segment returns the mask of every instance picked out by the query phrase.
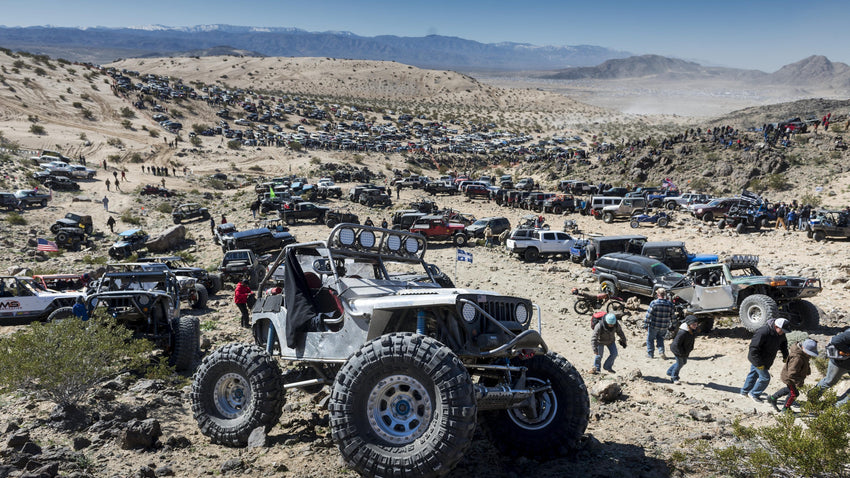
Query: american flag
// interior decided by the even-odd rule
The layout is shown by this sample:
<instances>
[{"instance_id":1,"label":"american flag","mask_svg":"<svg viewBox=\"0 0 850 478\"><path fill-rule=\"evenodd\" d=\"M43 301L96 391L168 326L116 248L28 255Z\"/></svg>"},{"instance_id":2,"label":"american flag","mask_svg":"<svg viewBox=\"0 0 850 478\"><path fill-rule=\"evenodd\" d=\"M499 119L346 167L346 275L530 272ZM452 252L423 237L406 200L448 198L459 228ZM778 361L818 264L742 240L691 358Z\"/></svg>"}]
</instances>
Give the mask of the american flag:
<instances>
[{"instance_id":1,"label":"american flag","mask_svg":"<svg viewBox=\"0 0 850 478\"><path fill-rule=\"evenodd\" d=\"M58 247L55 242L40 238L37 238L37 251L54 252L58 252Z\"/></svg>"}]
</instances>

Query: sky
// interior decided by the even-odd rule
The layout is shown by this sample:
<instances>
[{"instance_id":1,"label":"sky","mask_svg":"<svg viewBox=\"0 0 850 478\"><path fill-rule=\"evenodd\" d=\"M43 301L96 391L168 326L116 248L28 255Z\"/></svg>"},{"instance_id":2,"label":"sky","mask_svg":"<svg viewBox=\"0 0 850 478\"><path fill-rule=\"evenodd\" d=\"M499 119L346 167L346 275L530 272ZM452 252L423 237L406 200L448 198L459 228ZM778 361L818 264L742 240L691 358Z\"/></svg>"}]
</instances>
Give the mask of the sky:
<instances>
[{"instance_id":1,"label":"sky","mask_svg":"<svg viewBox=\"0 0 850 478\"><path fill-rule=\"evenodd\" d=\"M127 27L143 25L190 26L208 24L255 26L294 27L310 31L348 31L361 36L392 35L417 37L432 34L460 37L485 43L514 42L542 45L593 45L640 54L655 54L696 61L705 65L755 69L771 72L812 55L823 55L835 62L850 63L850 27L850 2L829 0L781 1L609 0L584 1L566 0L525 1L483 0L306 0L146 0L142 1L62 0L0 0L0 24L7 26L51 25L69 27Z\"/></svg>"}]
</instances>

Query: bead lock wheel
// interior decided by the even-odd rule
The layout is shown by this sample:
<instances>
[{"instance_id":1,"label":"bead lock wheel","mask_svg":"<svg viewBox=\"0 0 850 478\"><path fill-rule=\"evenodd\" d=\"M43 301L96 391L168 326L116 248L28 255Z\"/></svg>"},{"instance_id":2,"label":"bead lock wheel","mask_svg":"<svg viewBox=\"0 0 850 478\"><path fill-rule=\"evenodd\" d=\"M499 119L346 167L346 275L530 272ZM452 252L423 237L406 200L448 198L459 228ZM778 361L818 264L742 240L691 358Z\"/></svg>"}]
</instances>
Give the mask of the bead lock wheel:
<instances>
[{"instance_id":1,"label":"bead lock wheel","mask_svg":"<svg viewBox=\"0 0 850 478\"><path fill-rule=\"evenodd\" d=\"M399 445L411 443L418 438L427 430L433 414L433 407L430 396L425 388L418 380L406 375L394 375L385 378L376 384L370 393L367 403L367 412L368 420L372 429L379 437L388 442Z\"/></svg>"},{"instance_id":2,"label":"bead lock wheel","mask_svg":"<svg viewBox=\"0 0 850 478\"><path fill-rule=\"evenodd\" d=\"M251 390L250 386L240 374L234 373L228 373L221 376L214 386L214 404L223 417L230 419L236 418L244 412L246 407L251 401Z\"/></svg>"},{"instance_id":3,"label":"bead lock wheel","mask_svg":"<svg viewBox=\"0 0 850 478\"><path fill-rule=\"evenodd\" d=\"M557 397L551 387L544 381L534 377L528 377L527 382L530 388L535 387L544 389L535 394L534 405L524 407L509 409L507 414L511 421L520 427L529 430L537 430L542 429L549 425L555 417L558 409L558 402Z\"/></svg>"}]
</instances>

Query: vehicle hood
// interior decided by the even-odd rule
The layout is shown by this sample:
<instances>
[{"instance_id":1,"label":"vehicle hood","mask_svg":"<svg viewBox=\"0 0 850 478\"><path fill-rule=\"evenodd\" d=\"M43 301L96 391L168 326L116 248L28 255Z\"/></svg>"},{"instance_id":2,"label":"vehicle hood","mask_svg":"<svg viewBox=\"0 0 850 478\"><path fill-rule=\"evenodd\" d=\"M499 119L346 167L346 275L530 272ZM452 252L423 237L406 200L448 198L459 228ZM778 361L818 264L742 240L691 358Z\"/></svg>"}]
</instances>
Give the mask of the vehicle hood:
<instances>
[{"instance_id":1,"label":"vehicle hood","mask_svg":"<svg viewBox=\"0 0 850 478\"><path fill-rule=\"evenodd\" d=\"M436 284L424 283L416 283L404 281L390 281L382 280L376 281L346 278L341 281L344 285L341 297L347 304L352 314L357 315L369 314L376 310L390 310L399 308L430 307L438 305L456 305L458 295L470 295L499 297L503 295L491 291L457 288L440 288Z\"/></svg>"}]
</instances>

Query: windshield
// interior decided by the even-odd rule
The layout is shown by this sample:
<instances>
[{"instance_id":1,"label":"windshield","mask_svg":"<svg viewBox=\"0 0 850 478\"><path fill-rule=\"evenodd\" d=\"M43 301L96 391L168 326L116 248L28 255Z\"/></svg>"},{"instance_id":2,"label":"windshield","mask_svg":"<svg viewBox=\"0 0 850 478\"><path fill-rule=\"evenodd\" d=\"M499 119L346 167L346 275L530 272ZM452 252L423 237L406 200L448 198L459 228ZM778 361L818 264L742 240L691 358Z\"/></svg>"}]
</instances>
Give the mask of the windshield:
<instances>
[{"instance_id":1,"label":"windshield","mask_svg":"<svg viewBox=\"0 0 850 478\"><path fill-rule=\"evenodd\" d=\"M678 274L671 270L668 266L660 262L659 262L652 265L651 268L653 275L657 277L670 275L673 274Z\"/></svg>"},{"instance_id":2,"label":"windshield","mask_svg":"<svg viewBox=\"0 0 850 478\"><path fill-rule=\"evenodd\" d=\"M486 226L488 221L484 220L479 220L477 221L476 221L471 225L476 226Z\"/></svg>"}]
</instances>

